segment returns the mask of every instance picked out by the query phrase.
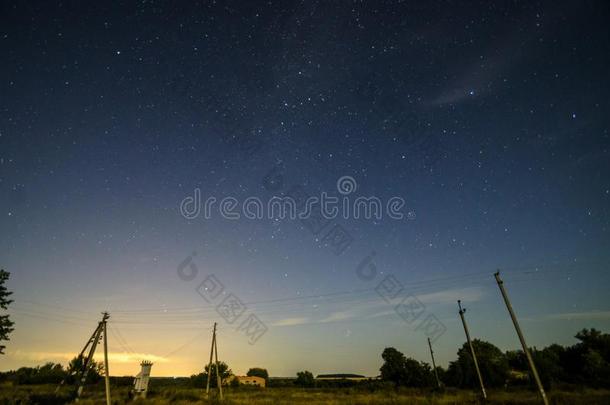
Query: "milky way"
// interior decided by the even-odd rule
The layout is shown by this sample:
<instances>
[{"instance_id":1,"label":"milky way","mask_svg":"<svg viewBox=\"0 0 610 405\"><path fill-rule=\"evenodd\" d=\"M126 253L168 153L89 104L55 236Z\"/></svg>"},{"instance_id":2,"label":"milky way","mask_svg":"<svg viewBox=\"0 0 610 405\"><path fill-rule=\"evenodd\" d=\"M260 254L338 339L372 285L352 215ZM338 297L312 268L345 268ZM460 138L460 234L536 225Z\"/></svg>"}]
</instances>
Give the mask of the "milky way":
<instances>
[{"instance_id":1,"label":"milky way","mask_svg":"<svg viewBox=\"0 0 610 405\"><path fill-rule=\"evenodd\" d=\"M159 362L154 371L163 375L190 374L202 369L210 325L219 321L220 352L237 373L251 366L266 366L272 375L292 375L297 369L377 375L382 348L392 345L420 360L427 360L426 329L418 326L423 319L434 319L445 328L434 344L441 365L452 359L463 338L455 301L465 302L473 334L506 349L518 346L492 274L500 268L531 346L570 342L579 327L610 327L608 289L610 186L608 115L608 6L602 2L447 3L443 2L246 2L179 5L161 2L140 2L129 5L5 2L0 13L0 266L11 272L16 328L1 369L49 361L64 361L78 351L103 310L108 310L117 338L110 340L118 373L133 373L142 355ZM327 223L273 218L231 220L220 216L184 218L179 204L199 190L203 198L267 199L295 195L339 195L336 182L345 175L354 181L351 197L403 198L403 219L336 217ZM239 327L252 314L265 325L266 332L253 344ZM416 322L395 307L404 300L421 303L424 312ZM236 297L245 311L224 316L218 305L227 297ZM212 275L223 288L218 297L205 296L199 286Z\"/></svg>"}]
</instances>

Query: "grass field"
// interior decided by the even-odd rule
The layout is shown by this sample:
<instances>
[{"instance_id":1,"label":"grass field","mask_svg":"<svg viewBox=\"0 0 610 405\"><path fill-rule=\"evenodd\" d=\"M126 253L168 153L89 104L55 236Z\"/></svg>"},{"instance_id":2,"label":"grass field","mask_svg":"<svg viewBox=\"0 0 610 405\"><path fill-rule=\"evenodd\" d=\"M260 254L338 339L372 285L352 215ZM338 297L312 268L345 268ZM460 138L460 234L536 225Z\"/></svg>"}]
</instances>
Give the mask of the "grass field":
<instances>
[{"instance_id":1,"label":"grass field","mask_svg":"<svg viewBox=\"0 0 610 405\"><path fill-rule=\"evenodd\" d=\"M225 393L225 400L221 403L232 404L477 404L481 403L474 392L463 390L449 390L443 393L437 393L419 390L382 390L371 392L349 388L321 389L281 388L255 389L232 389L228 388ZM128 388L114 388L112 402L117 405L129 403L140 404L171 404L220 403L216 397L206 399L204 389L166 387L157 391L153 388L147 400L128 401ZM50 385L28 386L14 386L7 384L0 386L0 404L61 404L67 402L67 396L54 397L55 386ZM610 404L610 390L586 390L571 392L555 391L548 393L552 404L582 404L595 405ZM535 392L524 390L514 391L490 390L488 404L541 404ZM84 392L80 404L105 404L103 387L93 387Z\"/></svg>"}]
</instances>

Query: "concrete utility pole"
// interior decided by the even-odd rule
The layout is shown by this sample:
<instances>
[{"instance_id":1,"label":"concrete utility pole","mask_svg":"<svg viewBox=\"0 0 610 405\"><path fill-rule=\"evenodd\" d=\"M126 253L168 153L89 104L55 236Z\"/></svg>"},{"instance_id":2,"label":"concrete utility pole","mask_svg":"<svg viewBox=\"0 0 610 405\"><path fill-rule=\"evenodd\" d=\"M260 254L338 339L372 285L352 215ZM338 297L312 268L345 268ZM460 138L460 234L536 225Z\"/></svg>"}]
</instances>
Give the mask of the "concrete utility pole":
<instances>
[{"instance_id":1,"label":"concrete utility pole","mask_svg":"<svg viewBox=\"0 0 610 405\"><path fill-rule=\"evenodd\" d=\"M109 372L108 352L107 331L107 321L110 315L106 312L103 312L103 318L102 322L103 326L104 346L104 358L105 380L105 387L106 401L106 405L111 405L110 389Z\"/></svg>"},{"instance_id":2,"label":"concrete utility pole","mask_svg":"<svg viewBox=\"0 0 610 405\"><path fill-rule=\"evenodd\" d=\"M438 389L439 388L441 388L441 384L438 376L438 372L436 368L434 356L431 344L430 338L427 338L428 343L430 350L432 361L433 368L435 377L436 379Z\"/></svg>"},{"instance_id":3,"label":"concrete utility pole","mask_svg":"<svg viewBox=\"0 0 610 405\"><path fill-rule=\"evenodd\" d=\"M545 405L549 405L549 403L538 373L532 358L531 354L519 325L511 304L504 287L503 282L500 278L500 273L498 270L494 275L508 310L525 354L536 383Z\"/></svg>"},{"instance_id":4,"label":"concrete utility pole","mask_svg":"<svg viewBox=\"0 0 610 405\"><path fill-rule=\"evenodd\" d=\"M487 399L487 396L482 377L480 371L475 352L471 341L470 336L465 319L464 314L466 310L462 308L460 299L458 300L459 312L464 329L473 359L476 371L480 385L482 395L484 399Z\"/></svg>"}]
</instances>

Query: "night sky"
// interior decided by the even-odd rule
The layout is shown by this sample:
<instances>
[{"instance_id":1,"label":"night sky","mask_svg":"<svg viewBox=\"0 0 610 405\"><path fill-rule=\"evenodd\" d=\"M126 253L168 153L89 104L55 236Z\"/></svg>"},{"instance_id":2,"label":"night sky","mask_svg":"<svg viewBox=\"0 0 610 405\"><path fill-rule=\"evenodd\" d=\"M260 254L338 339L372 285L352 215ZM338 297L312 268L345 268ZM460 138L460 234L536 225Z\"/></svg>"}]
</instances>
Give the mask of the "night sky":
<instances>
[{"instance_id":1,"label":"night sky","mask_svg":"<svg viewBox=\"0 0 610 405\"><path fill-rule=\"evenodd\" d=\"M2 2L0 18L0 266L10 272L15 301L9 311L16 323L0 370L50 361L66 362L80 351L105 309L110 312L111 374L136 374L143 358L154 361L153 375L190 375L204 369L213 321L219 324L219 355L238 375L255 366L266 367L273 376L290 376L301 370L378 375L383 347L393 346L418 360L429 361L425 330L402 318L379 292L380 283L391 275L447 329L434 343L438 362L445 367L465 340L455 300L463 299L472 336L488 340L505 350L520 345L492 274L499 268L530 346L573 343L573 335L584 326L610 330L610 249L610 101L610 5L604 1L562 2L250 1L185 5L153 1L107 4L92 2ZM180 204L198 188L203 196L270 199L298 185L314 196L324 192L337 196L337 179L350 175L358 184L353 196L402 197L405 219L337 219L321 232L313 232L303 221L277 218L228 220L218 215L188 219L181 215ZM196 289L212 273L224 287L221 297L235 296L247 307L239 319L229 322ZM268 329L254 344L238 327L252 313ZM325 236L336 225L350 237L349 246L339 253ZM374 251L375 280L364 280L355 270ZM183 277L184 264L194 277Z\"/></svg>"}]
</instances>

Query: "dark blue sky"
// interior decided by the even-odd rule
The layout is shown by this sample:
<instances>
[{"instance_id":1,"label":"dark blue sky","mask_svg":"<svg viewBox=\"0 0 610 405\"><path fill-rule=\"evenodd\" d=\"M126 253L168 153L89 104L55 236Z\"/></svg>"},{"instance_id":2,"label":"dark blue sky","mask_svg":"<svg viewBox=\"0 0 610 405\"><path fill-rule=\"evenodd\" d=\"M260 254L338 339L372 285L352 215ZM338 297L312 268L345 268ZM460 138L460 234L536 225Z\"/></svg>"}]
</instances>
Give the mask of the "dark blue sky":
<instances>
[{"instance_id":1,"label":"dark blue sky","mask_svg":"<svg viewBox=\"0 0 610 405\"><path fill-rule=\"evenodd\" d=\"M421 360L427 360L424 332L403 321L374 289L386 275L393 275L445 325L447 332L435 342L442 364L452 359L463 338L454 300L461 297L467 304L474 334L507 349L518 345L491 274L500 267L532 344L567 343L579 327L610 327L610 303L607 297L610 232L609 79L609 6L604 2L368 2L245 2L178 5L162 2L101 4L3 3L0 16L0 265L12 273L17 329L8 348L7 367L65 358L78 350L101 310L111 310L119 336L116 353L129 346L137 355L116 359L118 372L130 373L141 356L157 356L162 375L195 373L204 361L205 344L181 346L217 320L225 332L234 372L255 365L267 366L273 375L285 375L306 367L318 372L377 372L383 347L392 345ZM180 202L199 188L205 197L267 198L300 184L312 194L335 193L337 178L350 175L359 184L356 195L405 198L409 220L335 220L354 239L347 250L338 255L298 220L186 219L179 212ZM197 294L196 287L211 272L269 328L256 345L247 345L247 339ZM353 270L374 250L379 278L368 283L358 278ZM199 273L191 283L180 280L175 269L193 251ZM281 173L282 187L270 191L264 180L273 169ZM50 339L33 338L51 325ZM326 347L316 355L308 354L318 341ZM368 354L355 362L354 352Z\"/></svg>"}]
</instances>

